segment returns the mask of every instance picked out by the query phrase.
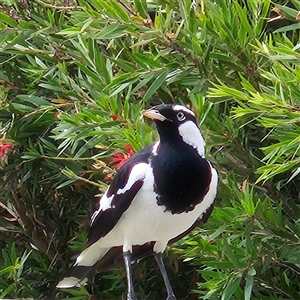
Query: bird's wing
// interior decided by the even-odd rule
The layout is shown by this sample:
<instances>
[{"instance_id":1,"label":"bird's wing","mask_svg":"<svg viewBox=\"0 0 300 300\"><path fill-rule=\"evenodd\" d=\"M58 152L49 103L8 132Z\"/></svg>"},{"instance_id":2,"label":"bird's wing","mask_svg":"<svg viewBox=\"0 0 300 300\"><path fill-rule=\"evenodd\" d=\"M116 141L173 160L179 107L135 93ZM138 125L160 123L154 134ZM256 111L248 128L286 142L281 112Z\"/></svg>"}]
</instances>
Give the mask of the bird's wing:
<instances>
[{"instance_id":1,"label":"bird's wing","mask_svg":"<svg viewBox=\"0 0 300 300\"><path fill-rule=\"evenodd\" d=\"M97 210L96 208L91 216L90 228L89 230L88 239L85 249L110 232L119 220L122 215L128 208L136 195L142 186L147 171L149 159L152 150L152 146L149 146L138 152L127 161L118 171L111 184L105 193L99 201Z\"/></svg>"}]
</instances>

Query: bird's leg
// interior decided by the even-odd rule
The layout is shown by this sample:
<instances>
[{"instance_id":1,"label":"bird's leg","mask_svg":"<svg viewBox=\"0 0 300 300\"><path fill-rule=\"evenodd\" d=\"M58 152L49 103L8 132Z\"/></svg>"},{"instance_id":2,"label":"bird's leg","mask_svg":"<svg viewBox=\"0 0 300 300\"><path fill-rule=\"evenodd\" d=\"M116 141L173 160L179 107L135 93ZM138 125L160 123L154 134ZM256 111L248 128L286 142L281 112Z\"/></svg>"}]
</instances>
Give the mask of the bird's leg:
<instances>
[{"instance_id":1,"label":"bird's leg","mask_svg":"<svg viewBox=\"0 0 300 300\"><path fill-rule=\"evenodd\" d=\"M160 271L162 275L163 279L167 292L167 300L176 300L176 298L175 296L169 280L163 260L161 251L160 253L155 253L154 255L159 267Z\"/></svg>"},{"instance_id":2,"label":"bird's leg","mask_svg":"<svg viewBox=\"0 0 300 300\"><path fill-rule=\"evenodd\" d=\"M127 252L123 252L123 257L125 265L126 271L127 283L128 287L127 294L127 300L137 300L134 290L133 284L132 273L132 253L129 251L125 251Z\"/></svg>"}]
</instances>

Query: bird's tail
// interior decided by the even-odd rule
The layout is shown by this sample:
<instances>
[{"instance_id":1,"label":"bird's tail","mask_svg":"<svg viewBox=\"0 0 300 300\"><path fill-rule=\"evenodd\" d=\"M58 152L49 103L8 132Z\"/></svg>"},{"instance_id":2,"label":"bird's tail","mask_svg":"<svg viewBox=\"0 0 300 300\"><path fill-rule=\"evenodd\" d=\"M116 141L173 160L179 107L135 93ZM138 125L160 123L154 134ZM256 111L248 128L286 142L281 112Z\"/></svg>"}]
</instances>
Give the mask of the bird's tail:
<instances>
[{"instance_id":1,"label":"bird's tail","mask_svg":"<svg viewBox=\"0 0 300 300\"><path fill-rule=\"evenodd\" d=\"M78 287L85 284L89 280L94 276L96 263L104 257L107 252L108 252L109 248L99 248L96 242L88 247L79 254L75 262L66 273L62 279L61 279L56 286L58 288L67 288Z\"/></svg>"},{"instance_id":2,"label":"bird's tail","mask_svg":"<svg viewBox=\"0 0 300 300\"><path fill-rule=\"evenodd\" d=\"M68 270L64 276L58 283L56 287L59 288L64 288L79 287L80 285L84 285L87 281L92 279L95 273L109 270L110 269L115 266L124 266L123 257L123 251L122 246L113 247L109 248L99 248L96 243L88 247L80 253L72 267ZM133 246L133 260L136 260L151 254L153 250L153 243L146 243L148 244Z\"/></svg>"}]
</instances>

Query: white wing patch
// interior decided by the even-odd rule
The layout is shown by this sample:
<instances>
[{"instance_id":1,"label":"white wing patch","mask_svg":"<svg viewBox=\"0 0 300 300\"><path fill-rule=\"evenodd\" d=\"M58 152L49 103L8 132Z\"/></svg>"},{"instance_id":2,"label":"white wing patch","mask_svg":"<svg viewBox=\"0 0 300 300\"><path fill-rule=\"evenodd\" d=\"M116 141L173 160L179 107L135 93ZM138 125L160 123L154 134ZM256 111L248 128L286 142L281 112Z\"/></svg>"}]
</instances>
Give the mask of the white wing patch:
<instances>
[{"instance_id":1,"label":"white wing patch","mask_svg":"<svg viewBox=\"0 0 300 300\"><path fill-rule=\"evenodd\" d=\"M107 197L107 194L108 188L105 193L101 198L100 201L99 199L100 204L99 208L92 214L90 222L90 225L91 227L95 219L100 212L100 211L104 211L110 208L111 208L111 203L114 196L114 195L109 196L111 197Z\"/></svg>"},{"instance_id":2,"label":"white wing patch","mask_svg":"<svg viewBox=\"0 0 300 300\"><path fill-rule=\"evenodd\" d=\"M139 163L133 167L130 173L127 181L124 187L118 190L116 194L119 194L117 195L123 194L131 188L135 182L139 180L143 180L145 177L148 165L147 163ZM94 212L91 217L90 225L91 227L93 223L100 211L104 211L110 208L114 208L113 204L112 206L112 201L114 197L114 194L107 198L107 194L108 190L107 189L105 193L100 200L100 204L99 209Z\"/></svg>"},{"instance_id":3,"label":"white wing patch","mask_svg":"<svg viewBox=\"0 0 300 300\"><path fill-rule=\"evenodd\" d=\"M107 190L100 200L100 204L99 211L104 211L108 209L109 208L111 208L111 204L113 197L113 195L112 195L109 197L107 197L107 191L109 190Z\"/></svg>"},{"instance_id":4,"label":"white wing patch","mask_svg":"<svg viewBox=\"0 0 300 300\"><path fill-rule=\"evenodd\" d=\"M152 154L156 156L157 154L158 147L160 146L160 141L156 142L153 146L152 150Z\"/></svg>"},{"instance_id":5,"label":"white wing patch","mask_svg":"<svg viewBox=\"0 0 300 300\"><path fill-rule=\"evenodd\" d=\"M123 188L118 190L117 193L119 195L124 193L130 189L136 181L141 180L143 180L145 177L148 165L149 164L143 163L139 163L133 167L130 173L128 180L126 184Z\"/></svg>"},{"instance_id":6,"label":"white wing patch","mask_svg":"<svg viewBox=\"0 0 300 300\"><path fill-rule=\"evenodd\" d=\"M198 151L199 155L203 157L203 159L205 155L204 152L205 142L199 129L195 123L191 121L187 121L185 122L179 126L179 133L181 136L184 142L190 145Z\"/></svg>"}]
</instances>

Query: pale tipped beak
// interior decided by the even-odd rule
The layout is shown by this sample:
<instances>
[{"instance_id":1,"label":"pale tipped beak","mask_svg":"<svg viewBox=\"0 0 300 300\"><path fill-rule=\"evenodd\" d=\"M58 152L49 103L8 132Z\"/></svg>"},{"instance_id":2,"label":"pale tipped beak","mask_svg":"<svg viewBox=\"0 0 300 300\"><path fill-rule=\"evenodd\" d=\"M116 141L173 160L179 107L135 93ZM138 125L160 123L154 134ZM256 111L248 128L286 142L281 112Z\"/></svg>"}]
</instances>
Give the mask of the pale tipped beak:
<instances>
[{"instance_id":1,"label":"pale tipped beak","mask_svg":"<svg viewBox=\"0 0 300 300\"><path fill-rule=\"evenodd\" d=\"M155 121L156 120L163 121L168 120L165 116L160 113L159 112L159 111L152 108L153 109L150 109L142 111L142 114L146 117L147 117Z\"/></svg>"}]
</instances>

